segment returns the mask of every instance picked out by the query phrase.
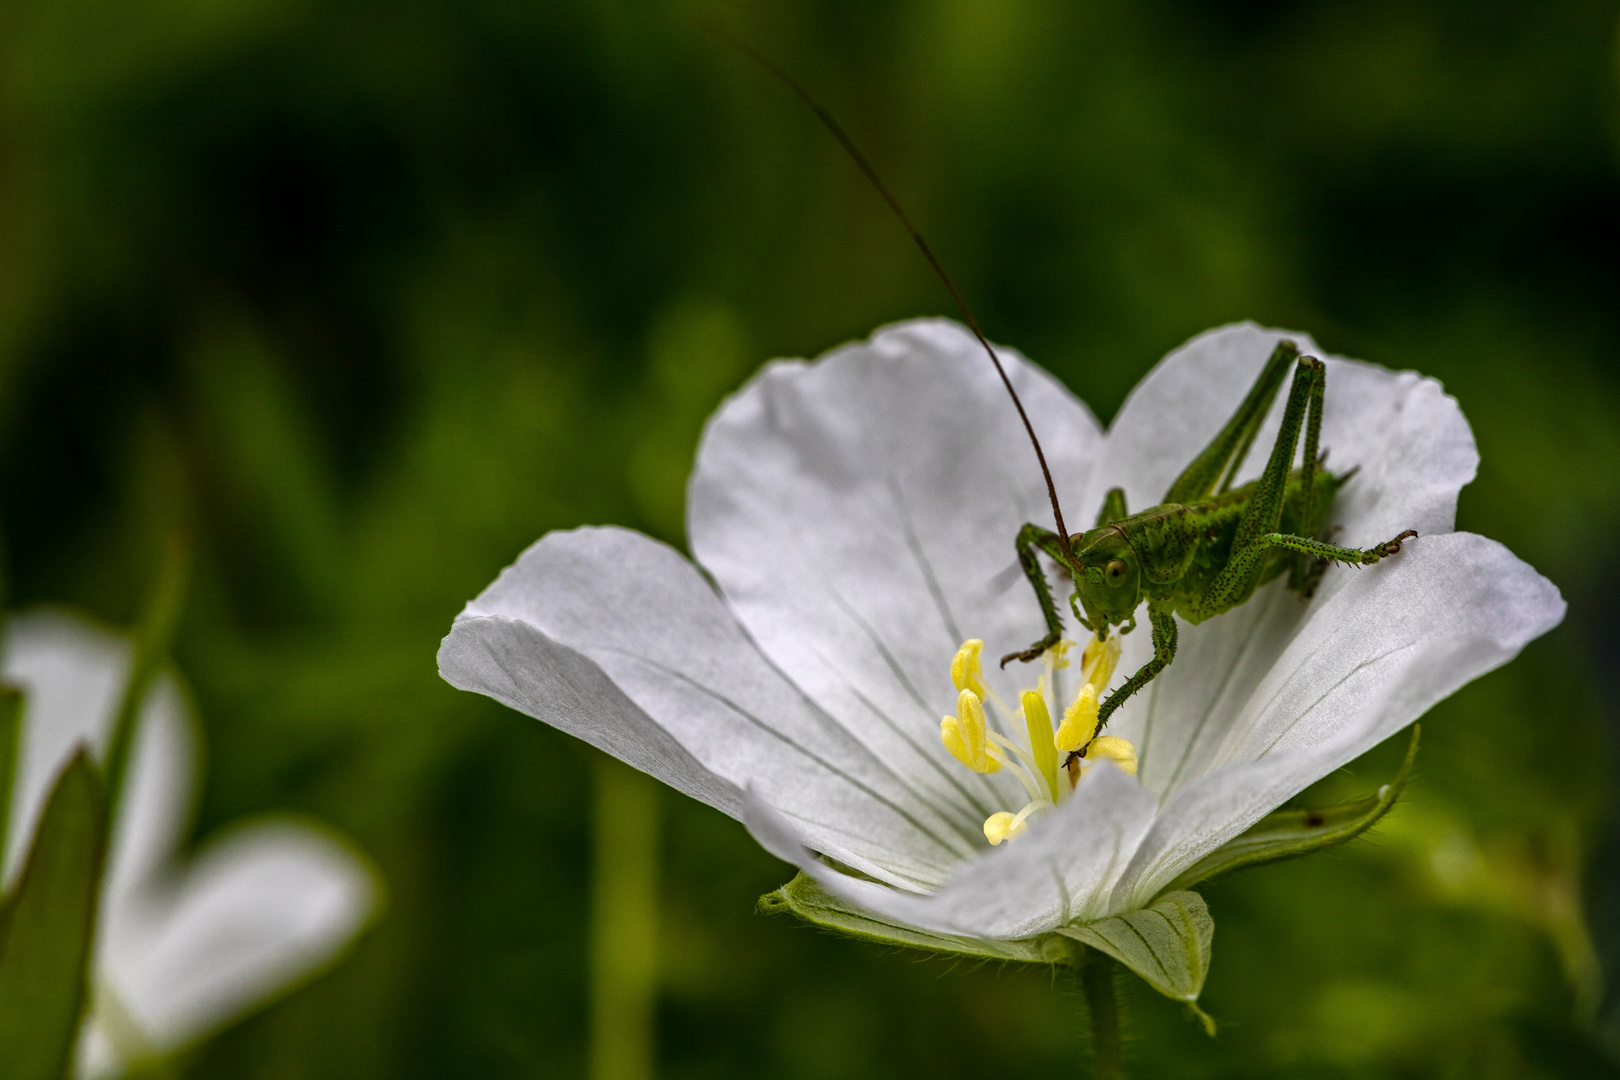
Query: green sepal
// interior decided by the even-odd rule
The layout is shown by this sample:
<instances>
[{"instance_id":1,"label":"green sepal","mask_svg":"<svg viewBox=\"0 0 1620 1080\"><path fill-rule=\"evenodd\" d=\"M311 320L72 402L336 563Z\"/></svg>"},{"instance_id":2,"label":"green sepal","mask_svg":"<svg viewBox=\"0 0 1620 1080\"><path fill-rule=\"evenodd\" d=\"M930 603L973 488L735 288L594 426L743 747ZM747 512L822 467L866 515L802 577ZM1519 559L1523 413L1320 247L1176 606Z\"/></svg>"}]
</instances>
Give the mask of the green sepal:
<instances>
[{"instance_id":1,"label":"green sepal","mask_svg":"<svg viewBox=\"0 0 1620 1080\"><path fill-rule=\"evenodd\" d=\"M1072 948L1063 940L1053 933L1032 939L1004 941L952 936L889 923L848 906L828 892L813 878L801 872L786 885L759 898L758 910L761 914L790 913L811 924L862 941L953 956L1050 965L1072 963Z\"/></svg>"},{"instance_id":2,"label":"green sepal","mask_svg":"<svg viewBox=\"0 0 1620 1080\"><path fill-rule=\"evenodd\" d=\"M1161 994L1182 1003L1201 1021L1207 1033L1214 1035L1214 1021L1195 1004L1209 970L1214 924L1203 898L1191 891L1177 891L1164 895L1150 907L1088 924L1062 927L1058 932L1108 955L1130 969Z\"/></svg>"},{"instance_id":3,"label":"green sepal","mask_svg":"<svg viewBox=\"0 0 1620 1080\"><path fill-rule=\"evenodd\" d=\"M67 1073L88 995L89 965L108 825L104 787L99 771L82 747L58 776L39 821L32 846L14 892L0 906L0 1073L8 1080L58 1080Z\"/></svg>"},{"instance_id":4,"label":"green sepal","mask_svg":"<svg viewBox=\"0 0 1620 1080\"><path fill-rule=\"evenodd\" d=\"M1372 826L1392 808L1409 779L1418 751L1420 728L1414 725L1404 761L1393 780L1368 796L1322 809L1291 809L1274 812L1184 872L1170 884L1169 890L1182 889L1235 869L1295 857L1354 839Z\"/></svg>"}]
</instances>

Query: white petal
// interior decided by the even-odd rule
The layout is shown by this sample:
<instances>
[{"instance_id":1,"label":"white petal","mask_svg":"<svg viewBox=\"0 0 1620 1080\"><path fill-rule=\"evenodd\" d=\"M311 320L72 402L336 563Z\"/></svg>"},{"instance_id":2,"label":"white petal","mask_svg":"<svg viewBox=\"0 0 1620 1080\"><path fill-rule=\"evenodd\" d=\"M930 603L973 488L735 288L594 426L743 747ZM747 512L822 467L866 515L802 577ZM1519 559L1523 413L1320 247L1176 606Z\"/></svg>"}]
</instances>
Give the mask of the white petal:
<instances>
[{"instance_id":1,"label":"white petal","mask_svg":"<svg viewBox=\"0 0 1620 1080\"><path fill-rule=\"evenodd\" d=\"M1397 559L1357 572L1306 622L1233 716L1217 709L1199 718L1209 729L1192 733L1205 743L1171 794L1113 900L1118 911L1143 904L1183 870L1307 786L1404 727L1467 682L1513 659L1525 644L1560 622L1566 607L1555 587L1499 544L1473 534L1455 533L1412 541Z\"/></svg>"},{"instance_id":2,"label":"white petal","mask_svg":"<svg viewBox=\"0 0 1620 1080\"><path fill-rule=\"evenodd\" d=\"M1091 921L1114 913L1108 907L1111 892L1152 823L1157 804L1146 791L1110 763L1094 767L1068 802L1031 823L1026 833L963 864L946 885L932 896L920 897L840 873L817 860L796 843L790 827L758 800L749 799L747 822L751 832L767 850L798 865L841 899L886 919L942 933L1006 940L1030 937L1074 921Z\"/></svg>"},{"instance_id":3,"label":"white petal","mask_svg":"<svg viewBox=\"0 0 1620 1080\"><path fill-rule=\"evenodd\" d=\"M103 896L103 918L116 919L124 897L149 885L174 857L192 813L197 765L193 722L172 679L165 678L153 688L142 714L131 755L122 804L118 812L112 854Z\"/></svg>"},{"instance_id":4,"label":"white petal","mask_svg":"<svg viewBox=\"0 0 1620 1080\"><path fill-rule=\"evenodd\" d=\"M130 650L126 639L66 612L44 609L11 616L6 626L4 678L22 687L26 695L17 781L12 803L2 879L9 883L19 869L51 784L79 744L88 745L98 757L103 753L127 677ZM108 885L145 871L170 851L189 809L191 793L191 751L183 703L173 681L165 677L156 683L143 707L139 743L131 766L129 824L121 823Z\"/></svg>"},{"instance_id":5,"label":"white petal","mask_svg":"<svg viewBox=\"0 0 1620 1080\"><path fill-rule=\"evenodd\" d=\"M1205 332L1166 356L1132 392L1109 430L1103 466L1096 472L1086 506L1094 512L1108 486L1125 486L1130 510L1139 511L1159 504L1171 483L1227 421L1252 384L1278 340L1291 338L1304 353L1322 358L1327 366L1321 445L1330 451L1328 466L1338 473L1359 465L1360 469L1336 499L1330 523L1346 526L1338 542L1365 548L1410 528L1424 535L1452 530L1458 491L1473 479L1479 461L1472 434L1457 405L1434 379L1323 354L1309 335L1241 323ZM1263 468L1280 424L1286 382L1240 473L1240 482L1256 477Z\"/></svg>"},{"instance_id":6,"label":"white petal","mask_svg":"<svg viewBox=\"0 0 1620 1080\"><path fill-rule=\"evenodd\" d=\"M601 528L549 534L526 552L460 615L440 650L440 671L454 686L480 691L581 738L734 815L740 810L739 790L751 784L776 810L792 819L803 843L874 876L915 888L938 884L961 857L972 852L979 823L959 807L930 799L847 734L762 656L696 569L668 546L623 529Z\"/></svg>"},{"instance_id":7,"label":"white petal","mask_svg":"<svg viewBox=\"0 0 1620 1080\"><path fill-rule=\"evenodd\" d=\"M980 820L1020 796L1012 778L970 776L947 756L936 737L940 717L956 708L949 660L964 638L984 638L988 658L1024 647L1045 633L1038 607L1016 568L1014 539L1023 522L1053 525L1044 482L1017 413L983 349L964 328L944 320L921 320L881 329L870 340L837 349L812 364L782 361L771 365L720 409L705 432L689 491L688 529L694 556L715 577L727 602L767 656L850 733L932 798L966 806ZM999 353L1045 448L1068 513L1074 515L1099 443L1100 432L1088 409L1051 377L1010 349ZM990 680L1010 702L1014 685L991 669Z\"/></svg>"},{"instance_id":8,"label":"white petal","mask_svg":"<svg viewBox=\"0 0 1620 1080\"><path fill-rule=\"evenodd\" d=\"M205 847L177 882L126 900L126 911L106 928L99 973L154 1048L170 1051L213 1029L331 960L367 920L378 898L375 877L352 852L312 828L278 820L237 827Z\"/></svg>"}]
</instances>

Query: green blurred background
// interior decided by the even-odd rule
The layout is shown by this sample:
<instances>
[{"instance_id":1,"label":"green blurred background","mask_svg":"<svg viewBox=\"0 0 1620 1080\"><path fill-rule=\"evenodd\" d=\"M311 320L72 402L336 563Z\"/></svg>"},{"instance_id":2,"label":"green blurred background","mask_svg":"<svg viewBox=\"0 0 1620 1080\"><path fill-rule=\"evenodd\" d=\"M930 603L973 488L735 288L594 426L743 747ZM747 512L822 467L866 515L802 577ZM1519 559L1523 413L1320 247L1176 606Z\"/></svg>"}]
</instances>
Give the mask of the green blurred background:
<instances>
[{"instance_id":1,"label":"green blurred background","mask_svg":"<svg viewBox=\"0 0 1620 1080\"><path fill-rule=\"evenodd\" d=\"M391 908L346 964L192 1054L183 1071L194 1077L574 1077L584 1074L593 752L537 723L440 682L433 653L459 607L546 529L615 521L681 543L683 485L703 417L767 357L814 354L896 318L948 311L945 295L881 204L800 103L690 22L707 14L769 51L827 99L934 241L991 333L1057 372L1106 419L1158 356L1199 330L1245 316L1310 331L1329 349L1440 376L1472 420L1484 460L1459 524L1501 539L1558 583L1571 603L1565 626L1431 715L1414 790L1374 837L1329 854L1238 875L1206 889L1219 931L1205 1004L1224 1024L1214 1042L1139 984L1126 1003L1135 1073L1184 1077L1616 1077L1620 960L1620 838L1611 803L1620 676L1620 6L1606 2L959 0L691 5L617 0L5 0L0 5L0 518L13 603L68 602L127 623L174 527L197 538L197 575L178 650L211 739L199 831L266 807L312 812L349 831L386 871ZM662 918L657 1023L662 1077L1079 1076L1083 1039L1076 995L1044 972L962 967L841 941L751 908L789 873L718 813L666 793L661 799ZM1370 789L1392 774L1400 748L1384 747L1323 784L1316 798Z\"/></svg>"}]
</instances>

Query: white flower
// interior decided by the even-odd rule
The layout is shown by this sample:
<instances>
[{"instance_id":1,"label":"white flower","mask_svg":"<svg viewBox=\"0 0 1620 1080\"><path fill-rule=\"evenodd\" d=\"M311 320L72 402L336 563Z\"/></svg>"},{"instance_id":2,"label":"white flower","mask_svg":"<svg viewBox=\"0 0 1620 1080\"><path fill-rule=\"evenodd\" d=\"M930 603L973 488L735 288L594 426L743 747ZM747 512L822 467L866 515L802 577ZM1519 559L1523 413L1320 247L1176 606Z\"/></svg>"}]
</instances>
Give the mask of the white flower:
<instances>
[{"instance_id":1,"label":"white flower","mask_svg":"<svg viewBox=\"0 0 1620 1080\"><path fill-rule=\"evenodd\" d=\"M81 1076L117 1075L127 1065L174 1051L217 1029L329 962L366 923L378 900L379 886L373 871L335 836L306 824L274 819L235 823L188 859L176 860L195 805L198 735L174 680L162 677L144 702L104 882L93 965L92 1007L79 1044L78 1069ZM103 753L130 664L126 640L62 613L41 611L12 617L6 625L4 678L26 692L19 762L1 881L14 885L51 785L80 743Z\"/></svg>"},{"instance_id":2,"label":"white flower","mask_svg":"<svg viewBox=\"0 0 1620 1080\"><path fill-rule=\"evenodd\" d=\"M1434 380L1328 356L1323 440L1335 469L1360 468L1332 507L1341 542L1371 547L1410 527L1422 536L1375 568L1332 568L1309 604L1274 582L1239 609L1182 630L1176 662L1114 716L1107 731L1136 747L1138 772L1099 764L1060 805L1038 814L994 849L986 840L987 818L1037 802L973 735L974 716L944 726L958 759L942 746L940 716L957 713L962 689L951 680L951 660L966 639L984 639L991 656L1024 647L1044 633L1036 600L1011 565L1021 523L1051 524L1043 482L1014 410L982 350L959 325L930 319L893 326L813 362L772 363L709 421L689 488L688 535L700 569L668 547L622 528L588 528L542 537L458 616L438 655L442 676L567 731L745 822L761 844L814 876L829 893L887 923L976 939L1020 939L1144 908L1185 871L1302 789L1406 726L1464 683L1505 662L1563 617L1557 590L1495 541L1452 530L1458 491L1475 476L1475 444L1457 405ZM1133 512L1151 507L1230 415L1281 337L1320 357L1309 337L1242 324L1207 332L1171 354L1134 391L1108 434L1061 384L1010 350L1001 354L1043 441L1073 532L1090 526L1109 487L1123 485ZM1013 703L1035 671L985 671L988 690ZM1135 672L1151 653L1146 629L1125 638L1119 673ZM1276 409L1241 480L1258 474L1278 424Z\"/></svg>"}]
</instances>

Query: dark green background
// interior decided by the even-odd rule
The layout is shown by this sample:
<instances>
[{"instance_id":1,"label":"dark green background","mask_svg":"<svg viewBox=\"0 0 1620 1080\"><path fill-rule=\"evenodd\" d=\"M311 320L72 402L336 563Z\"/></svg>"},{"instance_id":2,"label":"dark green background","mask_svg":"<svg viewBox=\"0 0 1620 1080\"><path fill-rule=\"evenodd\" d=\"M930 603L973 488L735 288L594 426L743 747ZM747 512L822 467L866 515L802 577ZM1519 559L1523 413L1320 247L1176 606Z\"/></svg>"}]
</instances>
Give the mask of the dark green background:
<instances>
[{"instance_id":1,"label":"dark green background","mask_svg":"<svg viewBox=\"0 0 1620 1080\"><path fill-rule=\"evenodd\" d=\"M1311 331L1328 349L1442 377L1473 423L1484 460L1459 524L1501 539L1558 583L1571 603L1566 625L1433 713L1412 796L1372 840L1209 886L1218 931L1205 1004L1225 1025L1214 1043L1142 988L1126 1004L1138 1076L1517 1077L1617 1075L1577 1013L1583 899L1601 952L1620 967L1620 859L1609 812L1620 602L1620 8L1611 2L978 2L689 5L528 0L5 0L0 7L0 514L13 602L65 601L128 622L174 526L195 535L200 560L178 651L212 740L200 832L245 812L293 807L348 830L385 868L391 908L347 964L192 1056L194 1077L574 1077L582 1074L590 753L540 724L439 682L433 652L459 606L546 529L613 520L680 542L682 487L702 418L767 357L813 354L896 318L947 311L946 297L877 199L799 103L689 22L706 12L767 49L827 99L932 238L992 334L1053 369L1106 418L1159 355L1200 329L1245 316ZM664 799L666 920L659 1036L664 1077L968 1077L1080 1075L1083 1046L1074 996L1046 974L921 962L752 914L753 899L788 876L729 819L672 795ZM1392 773L1399 749L1384 748L1327 783L1319 796L1371 789ZM1620 1003L1598 1014L1620 1046Z\"/></svg>"}]
</instances>

